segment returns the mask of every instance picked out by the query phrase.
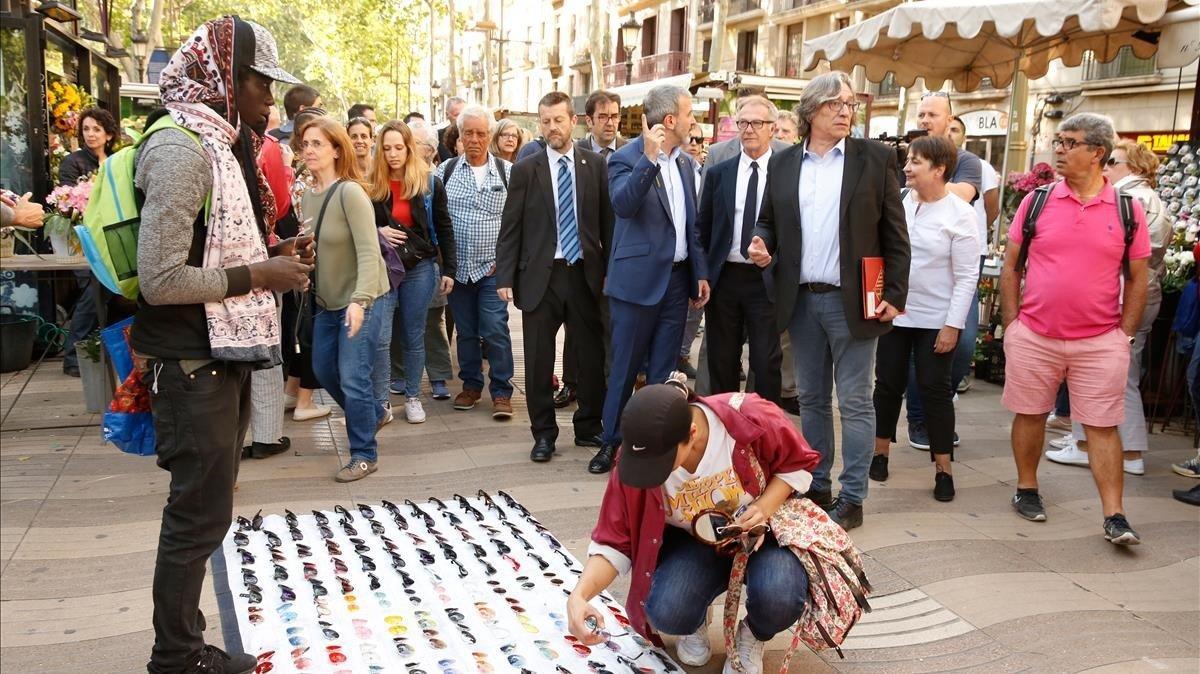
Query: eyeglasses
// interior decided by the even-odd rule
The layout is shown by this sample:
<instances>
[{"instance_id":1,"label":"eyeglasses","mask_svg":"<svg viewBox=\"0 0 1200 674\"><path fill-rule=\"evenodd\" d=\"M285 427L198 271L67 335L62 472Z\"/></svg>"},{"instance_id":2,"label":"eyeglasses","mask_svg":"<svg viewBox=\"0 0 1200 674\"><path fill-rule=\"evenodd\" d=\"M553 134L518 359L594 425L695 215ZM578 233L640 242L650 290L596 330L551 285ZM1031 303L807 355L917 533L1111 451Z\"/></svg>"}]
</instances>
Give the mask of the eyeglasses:
<instances>
[{"instance_id":1,"label":"eyeglasses","mask_svg":"<svg viewBox=\"0 0 1200 674\"><path fill-rule=\"evenodd\" d=\"M1129 164L1128 160L1124 161L1119 160L1114 157L1110 157L1106 160L1105 165L1110 167L1122 164Z\"/></svg>"},{"instance_id":2,"label":"eyeglasses","mask_svg":"<svg viewBox=\"0 0 1200 674\"><path fill-rule=\"evenodd\" d=\"M1074 149L1078 146L1090 146L1093 144L1071 138L1065 138L1059 137L1053 139L1051 143L1053 149L1057 150L1061 148L1070 151Z\"/></svg>"},{"instance_id":3,"label":"eyeglasses","mask_svg":"<svg viewBox=\"0 0 1200 674\"><path fill-rule=\"evenodd\" d=\"M765 126L774 124L774 122L767 120L737 120L736 125L738 129L743 131L748 128L752 128L756 131L760 130Z\"/></svg>"},{"instance_id":4,"label":"eyeglasses","mask_svg":"<svg viewBox=\"0 0 1200 674\"><path fill-rule=\"evenodd\" d=\"M694 137L690 137L689 142L692 144L701 144L704 142L703 138Z\"/></svg>"},{"instance_id":5,"label":"eyeglasses","mask_svg":"<svg viewBox=\"0 0 1200 674\"><path fill-rule=\"evenodd\" d=\"M920 99L924 100L925 98L934 97L944 98L948 100L951 98L948 92L942 91L938 91L928 91L923 93Z\"/></svg>"},{"instance_id":6,"label":"eyeglasses","mask_svg":"<svg viewBox=\"0 0 1200 674\"><path fill-rule=\"evenodd\" d=\"M260 509L254 516L253 518L249 520L241 516L237 516L236 520L239 526L239 531L252 530L256 531L260 529L263 523L262 510Z\"/></svg>"},{"instance_id":7,"label":"eyeglasses","mask_svg":"<svg viewBox=\"0 0 1200 674\"><path fill-rule=\"evenodd\" d=\"M862 103L855 101L846 101L835 98L824 101L823 105L826 110L834 114L840 114L843 109L848 109L851 115L855 115Z\"/></svg>"},{"instance_id":8,"label":"eyeglasses","mask_svg":"<svg viewBox=\"0 0 1200 674\"><path fill-rule=\"evenodd\" d=\"M520 135L515 133L502 133L498 134L498 138L512 140L519 140Z\"/></svg>"}]
</instances>

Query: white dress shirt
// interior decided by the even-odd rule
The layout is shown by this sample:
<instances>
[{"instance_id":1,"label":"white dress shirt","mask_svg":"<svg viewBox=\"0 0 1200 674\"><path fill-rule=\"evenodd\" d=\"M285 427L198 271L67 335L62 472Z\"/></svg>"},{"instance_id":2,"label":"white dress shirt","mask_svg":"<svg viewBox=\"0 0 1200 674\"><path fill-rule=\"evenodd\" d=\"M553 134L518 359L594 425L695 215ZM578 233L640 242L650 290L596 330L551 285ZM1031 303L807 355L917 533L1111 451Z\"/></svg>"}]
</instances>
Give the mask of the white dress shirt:
<instances>
[{"instance_id":1,"label":"white dress shirt","mask_svg":"<svg viewBox=\"0 0 1200 674\"><path fill-rule=\"evenodd\" d=\"M986 161L981 159L982 174L980 196L973 204L978 218L977 227L980 244L980 256L987 256L989 248L988 224L984 202L984 196L988 191L999 188L999 177L997 171Z\"/></svg>"},{"instance_id":2,"label":"white dress shirt","mask_svg":"<svg viewBox=\"0 0 1200 674\"><path fill-rule=\"evenodd\" d=\"M557 219L558 189L559 160L563 157L567 157L572 189L577 194L575 165L573 155L574 146L573 142L569 150L564 154L553 149L547 144L546 150L550 171L551 184L553 193L553 200L556 210L554 221L557 229L558 217ZM554 259L565 259L560 238L556 244ZM575 213L577 236L579 231L579 212ZM573 194L572 203L577 205L577 199ZM582 259L582 246L580 259Z\"/></svg>"},{"instance_id":3,"label":"white dress shirt","mask_svg":"<svg viewBox=\"0 0 1200 674\"><path fill-rule=\"evenodd\" d=\"M962 329L975 294L979 271L979 247L974 208L952 193L933 203L920 203L915 189L909 191L903 201L911 248L909 286L905 309L893 322L900 327L939 329L946 325Z\"/></svg>"},{"instance_id":4,"label":"white dress shirt","mask_svg":"<svg viewBox=\"0 0 1200 674\"><path fill-rule=\"evenodd\" d=\"M758 162L758 179L755 199L756 205L756 215L760 211L767 180L767 166L773 153L769 146L767 150L759 159L753 159L743 151L740 156L736 181L733 224L733 234L730 251L725 261L740 263L751 263L748 259L742 256L741 251L742 230L744 219L744 209L751 171L751 162Z\"/></svg>"},{"instance_id":5,"label":"white dress shirt","mask_svg":"<svg viewBox=\"0 0 1200 674\"><path fill-rule=\"evenodd\" d=\"M686 217L686 193L678 163L681 153L680 147L676 147L669 156L660 150L657 162L660 168L660 178L667 194L671 212L671 217L675 230L675 247L674 262L680 262L687 259L688 254L686 230L687 226Z\"/></svg>"},{"instance_id":6,"label":"white dress shirt","mask_svg":"<svg viewBox=\"0 0 1200 674\"><path fill-rule=\"evenodd\" d=\"M799 278L800 283L824 283L840 286L840 232L841 190L844 168L845 138L821 157L810 151L806 142L798 187L801 216L802 256Z\"/></svg>"}]
</instances>

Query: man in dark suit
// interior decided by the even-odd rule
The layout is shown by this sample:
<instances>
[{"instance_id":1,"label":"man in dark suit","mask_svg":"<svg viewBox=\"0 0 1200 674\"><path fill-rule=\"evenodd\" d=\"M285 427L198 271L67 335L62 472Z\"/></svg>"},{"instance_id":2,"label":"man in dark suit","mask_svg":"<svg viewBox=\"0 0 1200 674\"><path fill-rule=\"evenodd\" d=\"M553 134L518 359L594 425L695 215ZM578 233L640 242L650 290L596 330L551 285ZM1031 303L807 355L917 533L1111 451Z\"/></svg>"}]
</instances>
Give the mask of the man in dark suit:
<instances>
[{"instance_id":1,"label":"man in dark suit","mask_svg":"<svg viewBox=\"0 0 1200 674\"><path fill-rule=\"evenodd\" d=\"M903 310L907 295L910 252L904 211L900 201L894 150L877 142L849 137L858 103L847 74L835 71L813 79L803 93L798 108L803 142L776 155L770 162L767 191L748 254L762 268L774 262L777 328L790 331L803 432L809 443L823 455L808 494L847 530L860 525L874 443L873 368L876 339L891 328L891 320ZM863 318L862 258L883 257L885 282L877 319ZM842 425L842 471L839 476L840 494L833 501L830 475L833 459L832 387L836 381Z\"/></svg>"},{"instance_id":2,"label":"man in dark suit","mask_svg":"<svg viewBox=\"0 0 1200 674\"><path fill-rule=\"evenodd\" d=\"M604 344L601 306L608 245L612 234L613 220L606 167L600 156L573 144L570 133L576 122L569 95L553 91L542 98L538 108L540 129L548 144L545 150L514 165L496 249L497 294L522 310L526 372L526 390L534 444L530 459L538 463L552 459L558 432L551 384L558 328L565 323L585 357L579 360L578 406L573 419L576 446L600 447L604 393Z\"/></svg>"},{"instance_id":3,"label":"man in dark suit","mask_svg":"<svg viewBox=\"0 0 1200 674\"><path fill-rule=\"evenodd\" d=\"M608 163L610 190L615 220L605 291L610 304L612 362L604 408L604 444L588 466L590 473L608 472L620 440L619 420L639 370L648 359L647 380L661 383L676 366L689 300L698 308L708 301L707 271L695 221L694 161L681 150L693 125L691 94L679 87L663 85L651 89L644 100L643 135L614 153Z\"/></svg>"},{"instance_id":4,"label":"man in dark suit","mask_svg":"<svg viewBox=\"0 0 1200 674\"><path fill-rule=\"evenodd\" d=\"M773 154L771 139L777 109L766 97L754 96L740 100L737 115L741 152L737 156L707 168L698 215L699 235L706 254L712 296L705 309L708 369L711 393L740 391L739 374L744 333L749 333L751 370L755 379L755 393L780 405L781 359L779 332L775 328L775 307L764 277L767 272L750 261L748 250L766 185L769 163Z\"/></svg>"}]
</instances>

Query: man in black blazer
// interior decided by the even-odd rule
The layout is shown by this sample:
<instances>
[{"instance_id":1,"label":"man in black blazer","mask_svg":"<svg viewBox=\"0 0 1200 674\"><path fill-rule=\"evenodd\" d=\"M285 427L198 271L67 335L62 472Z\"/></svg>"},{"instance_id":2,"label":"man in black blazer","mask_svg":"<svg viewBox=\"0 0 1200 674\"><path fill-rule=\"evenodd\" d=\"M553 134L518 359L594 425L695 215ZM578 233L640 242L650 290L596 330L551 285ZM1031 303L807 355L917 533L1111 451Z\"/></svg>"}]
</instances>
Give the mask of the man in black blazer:
<instances>
[{"instance_id":1,"label":"man in black blazer","mask_svg":"<svg viewBox=\"0 0 1200 674\"><path fill-rule=\"evenodd\" d=\"M707 168L697 218L701 244L707 255L711 298L705 307L708 369L710 388L713 394L738 391L743 337L748 331L750 343L750 367L755 379L755 393L780 405L781 373L781 352L773 299L763 276L768 273L749 260L748 250L767 182L768 168L773 152L771 139L778 109L762 95L739 100L736 122L740 141L738 155Z\"/></svg>"},{"instance_id":2,"label":"man in black blazer","mask_svg":"<svg viewBox=\"0 0 1200 674\"><path fill-rule=\"evenodd\" d=\"M859 104L847 75L836 71L814 78L804 91L798 108L803 142L774 156L770 163L767 191L748 254L762 268L774 262L777 328L790 331L803 432L808 442L822 454L808 497L825 506L844 529L860 526L874 444L873 369L876 338L891 329L891 320L903 310L907 295L910 253L905 216L899 195L895 150L878 142L848 137ZM877 319L864 319L862 269L863 257L883 257L884 286ZM842 427L842 469L838 499L833 501L830 475L833 459L832 387L836 381Z\"/></svg>"},{"instance_id":3,"label":"man in black blazer","mask_svg":"<svg viewBox=\"0 0 1200 674\"><path fill-rule=\"evenodd\" d=\"M602 413L605 394L602 295L613 217L605 162L599 155L572 144L571 133L575 123L570 96L552 91L539 102L539 125L548 147L513 166L497 247L496 262L497 292L504 301L514 301L523 314L523 324L527 401L535 443L530 458L537 463L551 460L558 433L551 384L558 328L565 323L581 356L578 362L578 406L573 419L576 446L601 447Z\"/></svg>"}]
</instances>

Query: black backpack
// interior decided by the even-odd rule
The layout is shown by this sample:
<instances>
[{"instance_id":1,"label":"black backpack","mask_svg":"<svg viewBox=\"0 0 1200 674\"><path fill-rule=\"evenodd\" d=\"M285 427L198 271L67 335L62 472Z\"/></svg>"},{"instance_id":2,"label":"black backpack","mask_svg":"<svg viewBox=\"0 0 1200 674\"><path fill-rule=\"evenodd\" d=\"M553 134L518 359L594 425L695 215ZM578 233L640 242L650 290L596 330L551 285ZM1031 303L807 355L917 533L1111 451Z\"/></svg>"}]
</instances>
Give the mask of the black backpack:
<instances>
[{"instance_id":1,"label":"black backpack","mask_svg":"<svg viewBox=\"0 0 1200 674\"><path fill-rule=\"evenodd\" d=\"M448 183L455 170L461 165L467 165L466 161L462 161L462 156L457 156L447 160L446 168L443 173L444 179L443 183ZM494 163L506 191L508 187L508 178L504 169L503 159L493 156Z\"/></svg>"},{"instance_id":2,"label":"black backpack","mask_svg":"<svg viewBox=\"0 0 1200 674\"><path fill-rule=\"evenodd\" d=\"M1016 267L1017 271L1023 274L1026 266L1029 246L1036 233L1036 223L1049 197L1050 192L1060 183L1056 182L1036 188L1033 198L1022 226L1022 244L1017 256ZM1118 201L1117 199L1118 210L1124 229L1124 251L1122 261L1123 274L1126 279L1130 278L1130 268L1129 251L1137 230L1137 223L1132 202L1133 196L1117 188Z\"/></svg>"}]
</instances>

